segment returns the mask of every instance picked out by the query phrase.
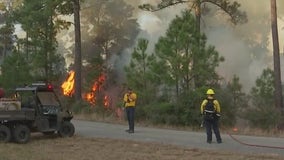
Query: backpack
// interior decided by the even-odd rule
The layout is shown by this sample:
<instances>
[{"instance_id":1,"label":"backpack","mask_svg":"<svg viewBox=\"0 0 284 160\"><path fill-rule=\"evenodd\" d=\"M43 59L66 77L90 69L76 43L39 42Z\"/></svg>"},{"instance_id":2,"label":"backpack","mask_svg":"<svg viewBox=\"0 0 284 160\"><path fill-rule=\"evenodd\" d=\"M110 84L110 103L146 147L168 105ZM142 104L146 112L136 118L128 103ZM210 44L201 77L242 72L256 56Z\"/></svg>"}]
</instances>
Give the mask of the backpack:
<instances>
[{"instance_id":1,"label":"backpack","mask_svg":"<svg viewBox=\"0 0 284 160\"><path fill-rule=\"evenodd\" d=\"M204 111L206 113L210 113L211 114L215 113L214 103L212 102L216 99L207 99L207 102L205 106Z\"/></svg>"},{"instance_id":2,"label":"backpack","mask_svg":"<svg viewBox=\"0 0 284 160\"><path fill-rule=\"evenodd\" d=\"M207 99L207 102L204 108L204 120L210 121L214 120L216 116L215 116L216 114L213 101L216 99Z\"/></svg>"}]
</instances>

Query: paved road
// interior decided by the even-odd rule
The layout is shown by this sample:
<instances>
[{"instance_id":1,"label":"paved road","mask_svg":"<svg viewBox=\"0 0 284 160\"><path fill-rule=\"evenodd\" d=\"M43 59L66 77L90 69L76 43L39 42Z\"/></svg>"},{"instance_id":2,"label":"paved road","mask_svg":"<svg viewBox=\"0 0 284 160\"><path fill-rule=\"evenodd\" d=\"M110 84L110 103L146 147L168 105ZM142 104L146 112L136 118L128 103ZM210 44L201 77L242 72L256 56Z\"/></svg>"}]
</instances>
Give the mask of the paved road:
<instances>
[{"instance_id":1,"label":"paved road","mask_svg":"<svg viewBox=\"0 0 284 160\"><path fill-rule=\"evenodd\" d=\"M170 144L189 147L192 148L208 149L217 150L215 149L222 150L231 151L239 153L261 154L278 155L284 155L284 149L278 149L277 147L281 147L284 148L284 138L261 137L245 136L239 136L233 135L237 139L248 144L271 146L273 146L277 148L259 147L244 145L234 140L227 134L221 134L223 140L223 144L218 144L213 140L213 144L209 144L205 143L206 137L205 133L172 130L141 127L135 127L135 133L133 134L126 133L127 126L114 124L95 122L76 120L72 120L72 122L75 126L76 130L76 134L81 136L90 137L109 138L130 140L148 142L157 142L165 144Z\"/></svg>"}]
</instances>

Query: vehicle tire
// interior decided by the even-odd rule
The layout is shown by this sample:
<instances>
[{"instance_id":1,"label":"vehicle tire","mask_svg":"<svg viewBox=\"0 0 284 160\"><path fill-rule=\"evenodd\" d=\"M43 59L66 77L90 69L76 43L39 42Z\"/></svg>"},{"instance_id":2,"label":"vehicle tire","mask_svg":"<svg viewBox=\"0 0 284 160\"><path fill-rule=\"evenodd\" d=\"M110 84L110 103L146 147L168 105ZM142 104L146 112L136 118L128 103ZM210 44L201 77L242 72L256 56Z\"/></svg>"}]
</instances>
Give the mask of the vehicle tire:
<instances>
[{"instance_id":1,"label":"vehicle tire","mask_svg":"<svg viewBox=\"0 0 284 160\"><path fill-rule=\"evenodd\" d=\"M4 125L0 125L0 142L2 143L6 143L10 141L12 136L11 135L11 131L8 127Z\"/></svg>"},{"instance_id":2,"label":"vehicle tire","mask_svg":"<svg viewBox=\"0 0 284 160\"><path fill-rule=\"evenodd\" d=\"M61 126L58 132L58 134L62 137L70 137L74 135L75 130L74 126L71 122L67 121L63 121L65 122L62 122Z\"/></svg>"},{"instance_id":3,"label":"vehicle tire","mask_svg":"<svg viewBox=\"0 0 284 160\"><path fill-rule=\"evenodd\" d=\"M30 139L30 129L25 125L16 125L13 131L13 137L15 141L16 142L22 144L27 143Z\"/></svg>"}]
</instances>

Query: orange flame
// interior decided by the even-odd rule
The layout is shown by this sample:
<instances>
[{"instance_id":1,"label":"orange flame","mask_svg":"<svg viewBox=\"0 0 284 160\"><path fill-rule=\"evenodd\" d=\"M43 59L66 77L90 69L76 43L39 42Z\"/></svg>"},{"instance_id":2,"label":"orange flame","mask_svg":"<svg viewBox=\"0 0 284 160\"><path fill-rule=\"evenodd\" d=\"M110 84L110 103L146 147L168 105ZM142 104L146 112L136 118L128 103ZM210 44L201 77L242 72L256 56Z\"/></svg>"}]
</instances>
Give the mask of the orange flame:
<instances>
[{"instance_id":1,"label":"orange flame","mask_svg":"<svg viewBox=\"0 0 284 160\"><path fill-rule=\"evenodd\" d=\"M70 95L74 94L74 81L75 73L74 71L70 71L69 74L68 78L64 82L61 86L62 90L63 90L63 94L67 96L72 96Z\"/></svg>"},{"instance_id":2,"label":"orange flame","mask_svg":"<svg viewBox=\"0 0 284 160\"><path fill-rule=\"evenodd\" d=\"M98 79L99 80L95 81L92 87L90 92L84 94L84 99L90 103L94 105L96 102L96 93L101 90L102 90L102 87L106 79L106 78L105 74L101 74ZM65 80L61 86L62 90L63 90L63 94L66 96L70 96L74 94L75 89L74 88L74 82L75 72L70 70L68 78ZM110 102L110 97L106 95L105 95L103 100L103 104L105 108L109 108L110 105L109 100Z\"/></svg>"},{"instance_id":3,"label":"orange flame","mask_svg":"<svg viewBox=\"0 0 284 160\"><path fill-rule=\"evenodd\" d=\"M97 79L99 80L95 82L92 88L93 93L94 92L98 90L101 90L102 85L104 82L106 78L104 74L100 74L102 75Z\"/></svg>"},{"instance_id":4,"label":"orange flame","mask_svg":"<svg viewBox=\"0 0 284 160\"><path fill-rule=\"evenodd\" d=\"M104 106L105 108L109 108L110 103L109 102L109 96L104 96Z\"/></svg>"},{"instance_id":5,"label":"orange flame","mask_svg":"<svg viewBox=\"0 0 284 160\"><path fill-rule=\"evenodd\" d=\"M89 92L91 93L86 93L85 95L85 99L92 104L95 104L95 100L96 102L95 97L95 96L94 92Z\"/></svg>"},{"instance_id":6,"label":"orange flame","mask_svg":"<svg viewBox=\"0 0 284 160\"><path fill-rule=\"evenodd\" d=\"M98 90L99 92L102 88L102 86L106 78L104 74L101 74L97 81L95 81L90 92L85 94L84 98L89 102L92 104L95 104L96 100L96 94ZM105 103L105 98L104 100L104 105Z\"/></svg>"}]
</instances>

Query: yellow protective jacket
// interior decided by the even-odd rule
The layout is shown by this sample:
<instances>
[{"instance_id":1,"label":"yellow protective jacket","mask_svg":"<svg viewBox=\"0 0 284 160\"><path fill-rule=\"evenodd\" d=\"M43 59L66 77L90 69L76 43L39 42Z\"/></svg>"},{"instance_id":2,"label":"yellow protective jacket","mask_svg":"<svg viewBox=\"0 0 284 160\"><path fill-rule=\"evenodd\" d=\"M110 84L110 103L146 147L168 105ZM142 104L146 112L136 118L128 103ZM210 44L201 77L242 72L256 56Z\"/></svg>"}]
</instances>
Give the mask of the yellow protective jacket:
<instances>
[{"instance_id":1,"label":"yellow protective jacket","mask_svg":"<svg viewBox=\"0 0 284 160\"><path fill-rule=\"evenodd\" d=\"M132 92L133 93L128 93L124 94L124 98L123 99L125 108L126 107L135 107L136 103L137 95L136 94Z\"/></svg>"},{"instance_id":2,"label":"yellow protective jacket","mask_svg":"<svg viewBox=\"0 0 284 160\"><path fill-rule=\"evenodd\" d=\"M213 102L214 104L214 108L217 114L220 114L221 110L220 105L218 101L218 99L217 101L216 98ZM207 99L204 99L201 104L200 110L201 108L201 114L205 113L204 112L204 109L208 101ZM215 99L212 97L212 96L208 96L208 99Z\"/></svg>"}]
</instances>

